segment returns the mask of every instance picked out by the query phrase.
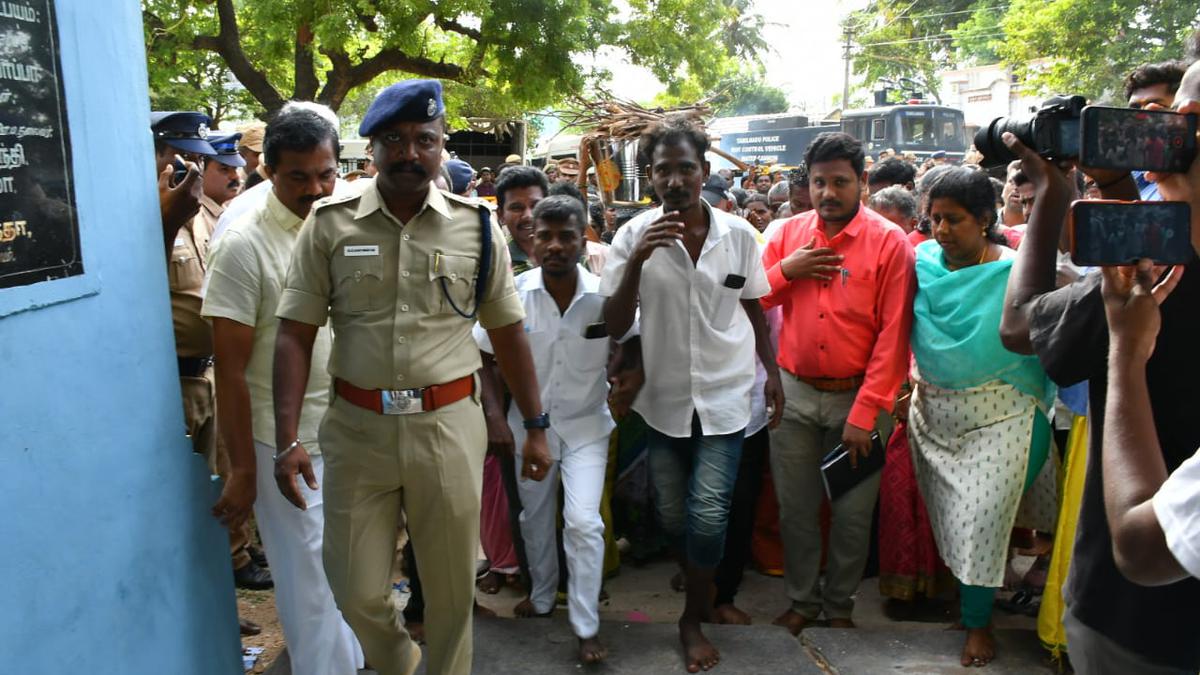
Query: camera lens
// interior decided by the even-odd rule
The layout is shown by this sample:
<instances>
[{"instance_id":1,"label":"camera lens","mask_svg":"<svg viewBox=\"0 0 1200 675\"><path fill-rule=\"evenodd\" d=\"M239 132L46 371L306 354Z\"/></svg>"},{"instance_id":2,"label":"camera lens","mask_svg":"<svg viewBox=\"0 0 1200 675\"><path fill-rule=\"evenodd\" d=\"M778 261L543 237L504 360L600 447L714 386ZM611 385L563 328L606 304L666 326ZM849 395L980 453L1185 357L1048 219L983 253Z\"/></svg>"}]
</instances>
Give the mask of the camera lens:
<instances>
[{"instance_id":1,"label":"camera lens","mask_svg":"<svg viewBox=\"0 0 1200 675\"><path fill-rule=\"evenodd\" d=\"M974 143L977 150L983 155L982 166L989 168L1006 164L1017 159L1017 155L1010 151L1003 141L1002 136L1004 132L1011 132L1023 143L1031 148L1035 146L1031 128L1032 119L1022 119L1006 117L1000 117L995 119L985 127L981 127L974 137Z\"/></svg>"}]
</instances>

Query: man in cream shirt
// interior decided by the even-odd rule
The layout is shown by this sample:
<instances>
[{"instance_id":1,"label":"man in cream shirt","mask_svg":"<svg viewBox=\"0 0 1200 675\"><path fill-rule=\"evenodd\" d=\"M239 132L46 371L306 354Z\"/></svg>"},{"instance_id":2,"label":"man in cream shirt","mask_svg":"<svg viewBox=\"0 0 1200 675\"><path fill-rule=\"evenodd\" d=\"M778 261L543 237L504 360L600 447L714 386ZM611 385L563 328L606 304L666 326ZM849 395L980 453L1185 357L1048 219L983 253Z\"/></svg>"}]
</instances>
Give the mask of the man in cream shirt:
<instances>
[{"instance_id":1,"label":"man in cream shirt","mask_svg":"<svg viewBox=\"0 0 1200 675\"><path fill-rule=\"evenodd\" d=\"M321 492L300 484L308 508L302 511L292 506L276 487L274 474L275 434L272 386L273 357L278 322L275 314L300 226L317 200L332 193L337 172L338 136L336 126L309 108L289 105L267 127L262 159L273 182L264 202L232 223L212 253L202 315L212 320L214 332L219 428L231 456L231 473L213 513L224 521L236 522L246 519L252 506L275 579L277 609L288 647L292 673L315 675L353 675L363 664L362 650L334 603L321 559L324 521ZM298 433L312 459L312 476L306 476L308 485L319 485L324 475L316 431L329 403L330 379L327 370L331 341L328 326L317 331Z\"/></svg>"}]
</instances>

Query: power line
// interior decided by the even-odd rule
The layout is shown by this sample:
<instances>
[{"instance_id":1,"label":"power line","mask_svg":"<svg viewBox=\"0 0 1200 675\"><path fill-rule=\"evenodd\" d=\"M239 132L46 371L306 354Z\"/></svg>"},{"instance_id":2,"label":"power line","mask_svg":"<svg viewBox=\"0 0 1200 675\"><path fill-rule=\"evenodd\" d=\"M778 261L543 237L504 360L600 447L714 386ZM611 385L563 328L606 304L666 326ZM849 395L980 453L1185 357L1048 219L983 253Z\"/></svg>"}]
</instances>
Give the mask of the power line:
<instances>
[{"instance_id":1,"label":"power line","mask_svg":"<svg viewBox=\"0 0 1200 675\"><path fill-rule=\"evenodd\" d=\"M956 37L949 35L942 35L940 36L928 36L890 41L884 41L858 44L858 47L862 48L878 46L904 44L913 44L954 40ZM974 35L971 37L982 38L1000 37L1006 34L1002 31L979 35Z\"/></svg>"}]
</instances>

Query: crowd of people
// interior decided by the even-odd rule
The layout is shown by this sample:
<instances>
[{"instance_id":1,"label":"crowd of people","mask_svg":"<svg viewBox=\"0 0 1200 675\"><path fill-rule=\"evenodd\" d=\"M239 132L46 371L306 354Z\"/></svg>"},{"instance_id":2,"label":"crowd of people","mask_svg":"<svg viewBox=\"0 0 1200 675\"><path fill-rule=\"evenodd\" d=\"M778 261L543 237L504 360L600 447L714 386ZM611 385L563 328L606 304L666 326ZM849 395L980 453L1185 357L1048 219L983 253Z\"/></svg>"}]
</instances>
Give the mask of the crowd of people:
<instances>
[{"instance_id":1,"label":"crowd of people","mask_svg":"<svg viewBox=\"0 0 1200 675\"><path fill-rule=\"evenodd\" d=\"M738 174L710 169L706 131L686 117L668 115L645 131L638 146L655 203L620 217L573 158L533 167L515 155L494 171L447 155L441 83L410 79L382 90L357 129L369 142L372 164L351 181L339 176L339 120L322 105L290 102L265 125L211 135L200 112L155 113L151 118L187 434L225 484L212 513L229 527L235 581L247 589L273 586L293 673L347 675L366 665L385 675L411 674L424 654L429 673L470 673L476 596L511 582L525 591L517 617L548 617L563 600L582 664L606 659L599 610L605 577L630 550L677 554L679 574L669 582L684 594L679 634L688 671L710 670L721 659L703 624L751 622L735 600L747 566L784 577L778 626L796 635L822 618L835 628L854 628L855 598L877 537L880 592L898 602L958 596L962 666L985 666L997 656L992 617L999 588L1020 589L1005 605L1039 612L1039 636L1082 673L1195 673L1200 667L1195 608L1200 601L1200 434L1188 418L1197 408L1195 332L1200 266L1084 268L1073 263L1064 227L1074 198L1173 200L1192 204L1192 246L1200 251L1200 160L1180 174L1127 174L1047 160L1007 133L1003 142L1016 157L999 181L973 161L867 155L847 133L822 133L808 147L801 168ZM1127 80L1128 105L1200 114L1200 62L1140 66ZM413 595L402 609L391 591L398 542ZM1012 572L1017 547L1037 557L1028 575ZM836 460L850 465L836 493L824 470ZM263 551L247 526L252 511Z\"/></svg>"}]
</instances>

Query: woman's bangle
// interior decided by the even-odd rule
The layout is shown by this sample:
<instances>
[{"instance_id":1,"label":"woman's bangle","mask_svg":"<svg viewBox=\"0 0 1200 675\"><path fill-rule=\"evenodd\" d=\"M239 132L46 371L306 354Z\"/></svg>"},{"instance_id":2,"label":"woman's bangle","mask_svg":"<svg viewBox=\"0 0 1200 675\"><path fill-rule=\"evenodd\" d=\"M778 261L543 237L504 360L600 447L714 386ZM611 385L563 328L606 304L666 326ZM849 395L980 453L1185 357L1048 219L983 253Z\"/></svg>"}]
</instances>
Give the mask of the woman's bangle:
<instances>
[{"instance_id":1,"label":"woman's bangle","mask_svg":"<svg viewBox=\"0 0 1200 675\"><path fill-rule=\"evenodd\" d=\"M279 452L273 456L273 461L278 462L279 459L286 455L301 444L300 438L297 438L281 452Z\"/></svg>"}]
</instances>

